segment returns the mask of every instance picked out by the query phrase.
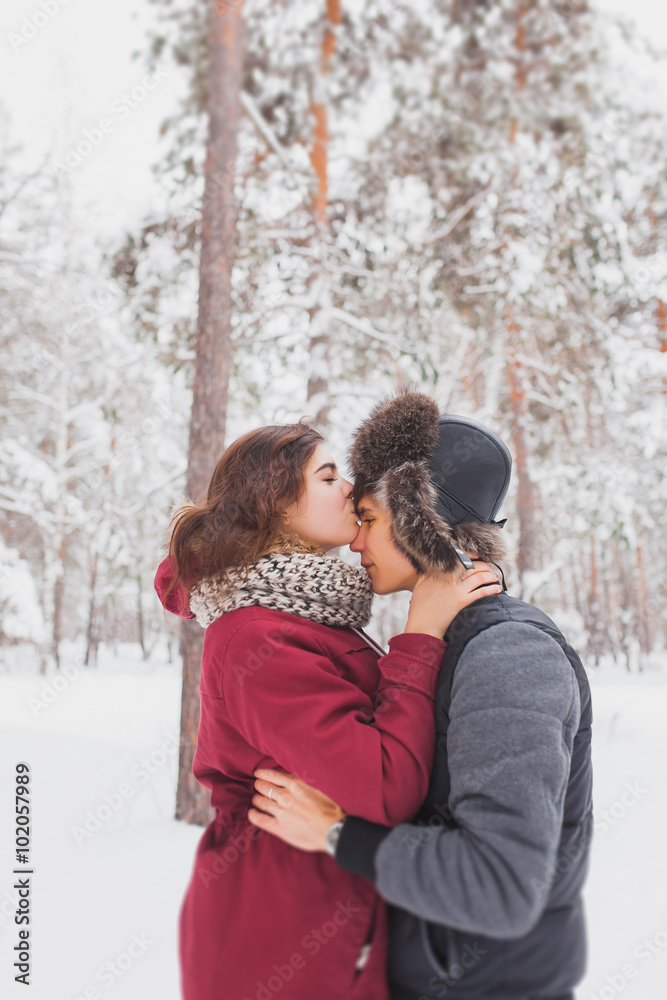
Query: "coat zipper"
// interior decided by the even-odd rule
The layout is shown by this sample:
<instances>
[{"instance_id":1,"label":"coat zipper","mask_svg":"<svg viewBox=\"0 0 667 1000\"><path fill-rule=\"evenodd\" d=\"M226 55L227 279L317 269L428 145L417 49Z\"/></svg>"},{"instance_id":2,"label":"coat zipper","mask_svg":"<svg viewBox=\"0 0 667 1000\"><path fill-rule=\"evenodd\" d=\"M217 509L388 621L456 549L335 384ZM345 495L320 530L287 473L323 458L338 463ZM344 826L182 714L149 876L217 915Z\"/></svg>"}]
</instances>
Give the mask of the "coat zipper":
<instances>
[{"instance_id":1,"label":"coat zipper","mask_svg":"<svg viewBox=\"0 0 667 1000\"><path fill-rule=\"evenodd\" d=\"M377 642L357 628L353 626L348 626L358 635L372 648L382 656L386 655L387 651L382 648Z\"/></svg>"}]
</instances>

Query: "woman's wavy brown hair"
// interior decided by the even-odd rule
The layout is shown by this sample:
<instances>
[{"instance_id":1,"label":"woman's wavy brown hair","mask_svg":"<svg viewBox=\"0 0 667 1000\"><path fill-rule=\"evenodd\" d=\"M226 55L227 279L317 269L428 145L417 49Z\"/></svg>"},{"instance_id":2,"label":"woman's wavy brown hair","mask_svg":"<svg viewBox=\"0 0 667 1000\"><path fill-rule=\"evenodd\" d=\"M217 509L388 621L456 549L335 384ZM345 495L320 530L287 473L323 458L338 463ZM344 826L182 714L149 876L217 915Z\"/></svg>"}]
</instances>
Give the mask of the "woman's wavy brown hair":
<instances>
[{"instance_id":1,"label":"woman's wavy brown hair","mask_svg":"<svg viewBox=\"0 0 667 1000\"><path fill-rule=\"evenodd\" d=\"M200 579L211 576L224 577L231 567L248 568L262 556L277 549L304 547L296 537L285 538L283 521L285 508L300 499L306 487L304 469L323 436L301 420L298 424L261 427L246 434L231 444L220 458L209 484L205 500L199 503L188 502L181 505L172 517L169 551L176 573L169 590L179 583L189 589Z\"/></svg>"}]
</instances>

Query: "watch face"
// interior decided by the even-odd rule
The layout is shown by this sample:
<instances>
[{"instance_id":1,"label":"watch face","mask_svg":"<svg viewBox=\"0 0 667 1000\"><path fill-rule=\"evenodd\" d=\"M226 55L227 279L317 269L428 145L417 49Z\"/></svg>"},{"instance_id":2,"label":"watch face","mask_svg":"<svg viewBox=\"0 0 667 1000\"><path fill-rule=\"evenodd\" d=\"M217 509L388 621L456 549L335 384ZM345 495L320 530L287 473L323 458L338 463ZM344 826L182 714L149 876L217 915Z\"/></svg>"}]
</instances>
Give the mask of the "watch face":
<instances>
[{"instance_id":1,"label":"watch face","mask_svg":"<svg viewBox=\"0 0 667 1000\"><path fill-rule=\"evenodd\" d=\"M343 821L341 820L330 827L326 834L326 844L328 853L334 856L336 847L343 827Z\"/></svg>"}]
</instances>

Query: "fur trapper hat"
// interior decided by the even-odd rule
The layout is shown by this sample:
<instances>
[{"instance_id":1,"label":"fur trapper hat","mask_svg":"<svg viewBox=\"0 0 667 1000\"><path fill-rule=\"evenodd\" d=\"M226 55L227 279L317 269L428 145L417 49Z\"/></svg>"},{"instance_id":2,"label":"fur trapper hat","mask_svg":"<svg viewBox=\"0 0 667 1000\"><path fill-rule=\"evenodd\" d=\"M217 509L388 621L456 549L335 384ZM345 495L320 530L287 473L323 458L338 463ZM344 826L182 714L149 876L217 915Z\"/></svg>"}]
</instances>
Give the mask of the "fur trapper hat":
<instances>
[{"instance_id":1,"label":"fur trapper hat","mask_svg":"<svg viewBox=\"0 0 667 1000\"><path fill-rule=\"evenodd\" d=\"M467 548L472 534L483 558L493 560L498 527L505 523L493 521L510 486L511 456L506 446L495 434L466 417L440 414L436 401L421 393L404 389L397 395L379 403L358 430L350 452L350 465L354 478L354 500L358 506L364 494L374 496L390 514L394 541L419 571L438 570L448 572L467 562L460 548ZM493 526L485 532L483 525Z\"/></svg>"}]
</instances>

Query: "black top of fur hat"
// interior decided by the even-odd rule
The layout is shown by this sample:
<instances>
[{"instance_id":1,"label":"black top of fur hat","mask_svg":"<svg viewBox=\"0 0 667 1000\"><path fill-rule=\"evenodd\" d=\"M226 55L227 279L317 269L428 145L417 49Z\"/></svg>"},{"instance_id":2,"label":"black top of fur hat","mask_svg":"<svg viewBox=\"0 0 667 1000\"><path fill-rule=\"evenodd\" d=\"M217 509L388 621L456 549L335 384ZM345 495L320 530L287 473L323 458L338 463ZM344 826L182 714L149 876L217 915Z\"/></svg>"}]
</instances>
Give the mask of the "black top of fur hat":
<instances>
[{"instance_id":1,"label":"black top of fur hat","mask_svg":"<svg viewBox=\"0 0 667 1000\"><path fill-rule=\"evenodd\" d=\"M509 450L497 436L473 420L455 415L441 415L437 403L426 394L403 389L398 394L380 402L359 428L350 452L350 465L354 478L354 498L357 505L364 493L374 493L387 485L382 482L389 472L409 463L420 463L433 492L433 509L449 526L469 520L491 523L500 507L509 487L512 460Z\"/></svg>"},{"instance_id":2,"label":"black top of fur hat","mask_svg":"<svg viewBox=\"0 0 667 1000\"><path fill-rule=\"evenodd\" d=\"M491 523L499 510L510 484L512 461L508 448L497 436L476 422L461 416L445 415L440 417L438 442L426 465L437 494L436 510L447 523L452 525L468 521Z\"/></svg>"}]
</instances>

